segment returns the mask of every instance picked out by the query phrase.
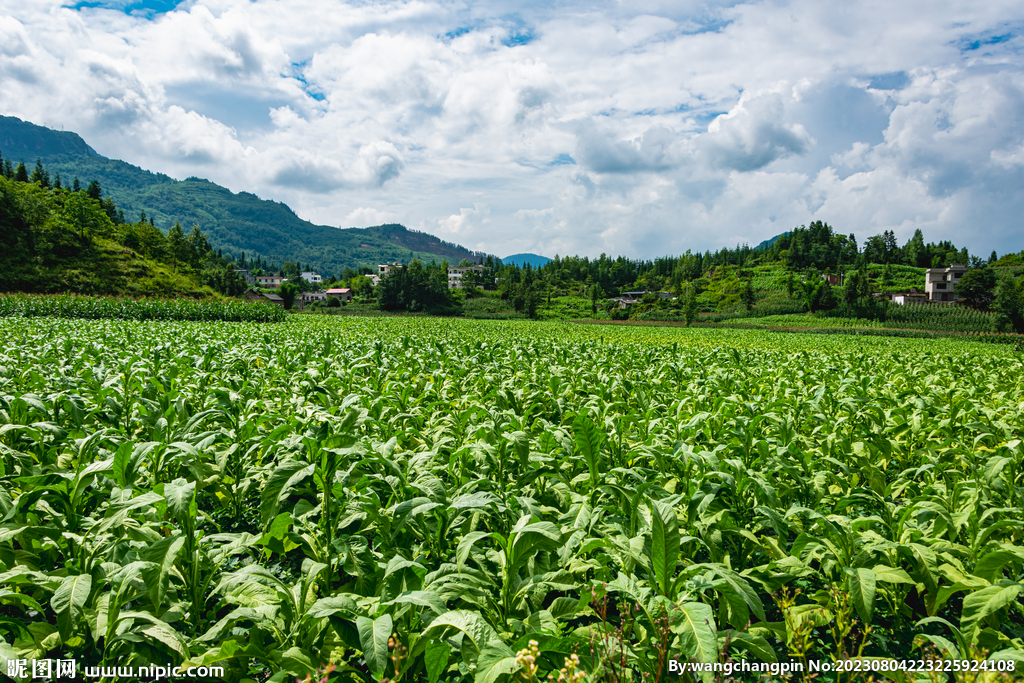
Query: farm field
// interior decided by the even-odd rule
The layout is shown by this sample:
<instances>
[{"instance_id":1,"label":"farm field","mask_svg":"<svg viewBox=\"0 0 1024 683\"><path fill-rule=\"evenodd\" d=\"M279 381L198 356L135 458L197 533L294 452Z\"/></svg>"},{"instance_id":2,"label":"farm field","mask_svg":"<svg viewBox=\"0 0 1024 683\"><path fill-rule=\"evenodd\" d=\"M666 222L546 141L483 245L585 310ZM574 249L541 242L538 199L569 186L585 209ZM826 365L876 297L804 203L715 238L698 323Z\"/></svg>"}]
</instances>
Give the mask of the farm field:
<instances>
[{"instance_id":1,"label":"farm field","mask_svg":"<svg viewBox=\"0 0 1024 683\"><path fill-rule=\"evenodd\" d=\"M723 673L669 673L669 661L783 663L806 668L862 655L876 680L946 681L948 674L892 671L888 659L969 661L987 677L957 672L957 681L1018 681L1024 666L1024 362L1007 347L959 341L779 334L761 330L693 329L403 317L296 316L281 324L1 318L0 329L0 660L74 659L79 666L223 666L225 681L292 681L334 664L331 681L562 681L728 680ZM869 680L866 674L825 672L817 681ZM783 680L770 672L730 680Z\"/></svg>"}]
</instances>

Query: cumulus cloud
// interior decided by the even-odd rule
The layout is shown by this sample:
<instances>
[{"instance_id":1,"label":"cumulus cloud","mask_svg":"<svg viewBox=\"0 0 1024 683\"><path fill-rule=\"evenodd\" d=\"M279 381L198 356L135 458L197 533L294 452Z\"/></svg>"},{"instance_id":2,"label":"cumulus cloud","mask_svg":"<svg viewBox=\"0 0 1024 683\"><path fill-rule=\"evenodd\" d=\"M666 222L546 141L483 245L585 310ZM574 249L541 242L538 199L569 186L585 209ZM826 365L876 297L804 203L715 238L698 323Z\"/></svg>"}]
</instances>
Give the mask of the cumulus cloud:
<instances>
[{"instance_id":1,"label":"cumulus cloud","mask_svg":"<svg viewBox=\"0 0 1024 683\"><path fill-rule=\"evenodd\" d=\"M196 175L291 204L304 217L329 224L370 224L396 220L499 255L516 252L657 255L763 239L817 218L862 238L889 228L904 238L920 227L929 239L952 239L982 253L1020 248L1014 226L1024 206L1024 8L1008 0L985 3L949 2L938 8L922 0L871 7L807 0L716 2L569 3L512 5L494 1L388 0L372 3L302 0L193 0L167 12L127 13L114 6L68 8L56 2L6 3L0 9L0 112L81 133L99 152L178 177Z\"/></svg>"},{"instance_id":2,"label":"cumulus cloud","mask_svg":"<svg viewBox=\"0 0 1024 683\"><path fill-rule=\"evenodd\" d=\"M804 154L813 144L813 140L801 124L788 122L782 97L775 93L756 97L750 100L744 98L727 114L721 115L712 121L706 134L700 136L700 146L703 153L708 156L711 166L739 171L751 171L758 170L777 160L787 156Z\"/></svg>"}]
</instances>

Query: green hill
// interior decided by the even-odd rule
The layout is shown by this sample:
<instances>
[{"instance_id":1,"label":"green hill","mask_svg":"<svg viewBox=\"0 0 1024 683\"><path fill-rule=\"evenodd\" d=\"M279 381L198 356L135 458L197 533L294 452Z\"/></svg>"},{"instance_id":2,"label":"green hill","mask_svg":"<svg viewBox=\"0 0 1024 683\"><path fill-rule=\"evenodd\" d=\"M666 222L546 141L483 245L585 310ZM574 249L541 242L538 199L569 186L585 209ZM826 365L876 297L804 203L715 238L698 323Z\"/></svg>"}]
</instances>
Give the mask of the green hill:
<instances>
[{"instance_id":1,"label":"green hill","mask_svg":"<svg viewBox=\"0 0 1024 683\"><path fill-rule=\"evenodd\" d=\"M39 157L52 176L59 173L65 185L77 176L83 186L96 179L130 221L137 220L143 210L165 233L176 220L186 227L198 223L213 248L237 256L244 252L247 258L257 256L279 265L287 261L312 267L325 274L392 261L407 262L413 258L429 261L479 260L483 254L398 225L343 229L317 225L298 217L287 205L244 192L235 193L208 180L192 177L182 181L99 155L76 133L56 131L11 117L0 116L0 155L16 163L23 162L31 169Z\"/></svg>"},{"instance_id":2,"label":"green hill","mask_svg":"<svg viewBox=\"0 0 1024 683\"><path fill-rule=\"evenodd\" d=\"M105 198L102 202L84 190L78 192L44 187L39 183L14 181L0 174L0 286L0 292L67 293L110 295L206 298L219 294L238 295L246 286L231 265L218 257L198 231L188 235L173 229L168 237L147 222L114 224L110 216L117 208Z\"/></svg>"}]
</instances>

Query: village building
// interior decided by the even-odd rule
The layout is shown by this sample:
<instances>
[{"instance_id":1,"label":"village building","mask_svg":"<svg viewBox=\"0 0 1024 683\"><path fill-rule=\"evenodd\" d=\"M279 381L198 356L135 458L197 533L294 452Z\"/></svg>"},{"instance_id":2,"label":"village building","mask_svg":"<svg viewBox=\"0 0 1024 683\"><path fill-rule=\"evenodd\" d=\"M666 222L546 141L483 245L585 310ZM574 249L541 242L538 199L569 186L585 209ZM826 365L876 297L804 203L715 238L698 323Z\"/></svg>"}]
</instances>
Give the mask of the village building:
<instances>
[{"instance_id":1,"label":"village building","mask_svg":"<svg viewBox=\"0 0 1024 683\"><path fill-rule=\"evenodd\" d=\"M325 291L320 290L318 291L312 291L302 292L299 298L303 306L318 302L324 304L329 296Z\"/></svg>"},{"instance_id":2,"label":"village building","mask_svg":"<svg viewBox=\"0 0 1024 683\"><path fill-rule=\"evenodd\" d=\"M320 284L322 281L322 276L314 271L302 271L300 275L302 279L309 283L314 284Z\"/></svg>"},{"instance_id":3,"label":"village building","mask_svg":"<svg viewBox=\"0 0 1024 683\"><path fill-rule=\"evenodd\" d=\"M474 265L472 266L457 266L448 268L448 285L449 289L459 289L463 287L463 278L469 273L473 272L482 274L484 270L484 265Z\"/></svg>"},{"instance_id":4,"label":"village building","mask_svg":"<svg viewBox=\"0 0 1024 683\"><path fill-rule=\"evenodd\" d=\"M325 293L325 297L333 297L345 302L352 302L352 290L349 288L330 288Z\"/></svg>"},{"instance_id":5,"label":"village building","mask_svg":"<svg viewBox=\"0 0 1024 683\"><path fill-rule=\"evenodd\" d=\"M267 302L284 307L284 300L277 294L263 292L253 289L249 289L242 294L243 298L253 301L268 303Z\"/></svg>"},{"instance_id":6,"label":"village building","mask_svg":"<svg viewBox=\"0 0 1024 683\"><path fill-rule=\"evenodd\" d=\"M378 272L377 274L379 278L385 277L393 272L393 271L404 267L401 263L397 262L393 262L389 264L378 264Z\"/></svg>"},{"instance_id":7,"label":"village building","mask_svg":"<svg viewBox=\"0 0 1024 683\"><path fill-rule=\"evenodd\" d=\"M275 275L262 275L260 276L256 276L256 280L260 288L277 289L286 281L286 278Z\"/></svg>"},{"instance_id":8,"label":"village building","mask_svg":"<svg viewBox=\"0 0 1024 683\"><path fill-rule=\"evenodd\" d=\"M250 271L246 269L235 269L235 272L244 279L244 280L249 287L256 287L257 283L256 278L252 275Z\"/></svg>"},{"instance_id":9,"label":"village building","mask_svg":"<svg viewBox=\"0 0 1024 683\"><path fill-rule=\"evenodd\" d=\"M955 286L968 270L966 266L958 264L953 264L946 268L928 268L925 273L925 293L928 301L939 302L952 302L958 300L959 296L955 291Z\"/></svg>"}]
</instances>

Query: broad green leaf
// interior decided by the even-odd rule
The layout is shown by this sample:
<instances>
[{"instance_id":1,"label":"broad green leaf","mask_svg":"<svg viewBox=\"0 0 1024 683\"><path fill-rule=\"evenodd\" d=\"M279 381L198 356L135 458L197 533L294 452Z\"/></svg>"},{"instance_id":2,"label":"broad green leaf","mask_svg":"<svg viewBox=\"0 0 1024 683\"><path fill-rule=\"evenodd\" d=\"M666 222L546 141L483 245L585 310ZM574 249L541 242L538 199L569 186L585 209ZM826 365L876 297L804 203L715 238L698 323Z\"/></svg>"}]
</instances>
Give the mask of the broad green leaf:
<instances>
[{"instance_id":1,"label":"broad green leaf","mask_svg":"<svg viewBox=\"0 0 1024 683\"><path fill-rule=\"evenodd\" d=\"M185 521L194 515L192 508L196 493L196 482L188 482L184 479L180 478L166 484L164 490L164 497L167 502L169 513L185 527Z\"/></svg>"},{"instance_id":2,"label":"broad green leaf","mask_svg":"<svg viewBox=\"0 0 1024 683\"><path fill-rule=\"evenodd\" d=\"M393 628L393 623L390 615L386 614L374 620L361 616L356 618L356 625L364 660L373 675L378 679L384 676L389 656L388 641L392 634Z\"/></svg>"},{"instance_id":3,"label":"broad green leaf","mask_svg":"<svg viewBox=\"0 0 1024 683\"><path fill-rule=\"evenodd\" d=\"M475 683L492 683L502 676L512 674L521 668L514 653L508 647L500 644L486 646L480 653L477 659L475 673Z\"/></svg>"},{"instance_id":4,"label":"broad green leaf","mask_svg":"<svg viewBox=\"0 0 1024 683\"><path fill-rule=\"evenodd\" d=\"M969 594L964 598L962 612L960 629L967 641L971 643L975 640L984 620L1016 601L1018 597L1024 590L1024 586L1017 584L997 585L987 587Z\"/></svg>"},{"instance_id":5,"label":"broad green leaf","mask_svg":"<svg viewBox=\"0 0 1024 683\"><path fill-rule=\"evenodd\" d=\"M146 571L146 578L152 604L161 611L169 585L170 575L179 555L185 544L185 539L180 533L162 539L144 549L141 553L142 559L153 564Z\"/></svg>"},{"instance_id":6,"label":"broad green leaf","mask_svg":"<svg viewBox=\"0 0 1024 683\"><path fill-rule=\"evenodd\" d=\"M504 647L501 640L493 629L478 613L466 610L453 610L445 613L434 619L423 633L424 637L437 637L449 627L465 633L465 641L469 642L478 653L488 646L499 647Z\"/></svg>"},{"instance_id":7,"label":"broad green leaf","mask_svg":"<svg viewBox=\"0 0 1024 683\"><path fill-rule=\"evenodd\" d=\"M872 570L864 568L847 568L847 586L854 606L865 625L871 625L876 591L876 575Z\"/></svg>"},{"instance_id":8,"label":"broad green leaf","mask_svg":"<svg viewBox=\"0 0 1024 683\"><path fill-rule=\"evenodd\" d=\"M287 460L277 466L264 487L261 497L260 513L264 525L269 524L276 516L279 510L280 503L290 495L292 489L305 479L313 474L315 465L295 460Z\"/></svg>"},{"instance_id":9,"label":"broad green leaf","mask_svg":"<svg viewBox=\"0 0 1024 683\"><path fill-rule=\"evenodd\" d=\"M986 580L990 583L995 583L1001 574L1004 566L1009 563L1015 561L1024 561L1024 548L1013 547L1011 548L1005 548L991 552L983 556L976 564L973 573L977 576Z\"/></svg>"},{"instance_id":10,"label":"broad green leaf","mask_svg":"<svg viewBox=\"0 0 1024 683\"><path fill-rule=\"evenodd\" d=\"M445 642L436 640L432 640L427 643L425 653L425 666L428 677L428 683L437 683L448 664L451 651L450 646Z\"/></svg>"},{"instance_id":11,"label":"broad green leaf","mask_svg":"<svg viewBox=\"0 0 1024 683\"><path fill-rule=\"evenodd\" d=\"M675 511L671 506L659 501L649 500L648 504L651 512L652 536L652 550L650 558L657 583L661 594L669 597L669 589L675 574L680 545L680 534L678 528L678 521Z\"/></svg>"},{"instance_id":12,"label":"broad green leaf","mask_svg":"<svg viewBox=\"0 0 1024 683\"><path fill-rule=\"evenodd\" d=\"M401 594L383 605L396 604L410 604L428 608L437 615L443 614L447 609L444 600L438 595L430 591L416 590L418 591L411 591Z\"/></svg>"},{"instance_id":13,"label":"broad green leaf","mask_svg":"<svg viewBox=\"0 0 1024 683\"><path fill-rule=\"evenodd\" d=\"M465 535L459 542L456 553L456 561L457 567L460 571L468 558L473 546L480 540L489 537L492 533L479 531L474 531Z\"/></svg>"},{"instance_id":14,"label":"broad green leaf","mask_svg":"<svg viewBox=\"0 0 1024 683\"><path fill-rule=\"evenodd\" d=\"M340 613L353 618L358 615L363 611L359 607L353 598L348 595L342 594L317 600L307 611L307 615L315 619L323 618Z\"/></svg>"},{"instance_id":15,"label":"broad green leaf","mask_svg":"<svg viewBox=\"0 0 1024 683\"><path fill-rule=\"evenodd\" d=\"M56 615L58 628L62 639L67 640L82 622L83 611L91 591L92 585L92 576L87 574L82 574L65 577L51 598L50 604Z\"/></svg>"},{"instance_id":16,"label":"broad green leaf","mask_svg":"<svg viewBox=\"0 0 1024 683\"><path fill-rule=\"evenodd\" d=\"M704 663L718 661L717 627L715 623L713 610L709 605L695 602L687 602L680 605L677 612L672 612L672 631L678 634L684 658ZM710 671L705 673L709 674L703 678L710 680Z\"/></svg>"},{"instance_id":17,"label":"broad green leaf","mask_svg":"<svg viewBox=\"0 0 1024 683\"><path fill-rule=\"evenodd\" d=\"M596 487L599 477L601 462L601 454L600 449L605 437L588 417L579 414L572 423L574 440L576 445L577 452L583 456L588 468L592 488Z\"/></svg>"}]
</instances>

